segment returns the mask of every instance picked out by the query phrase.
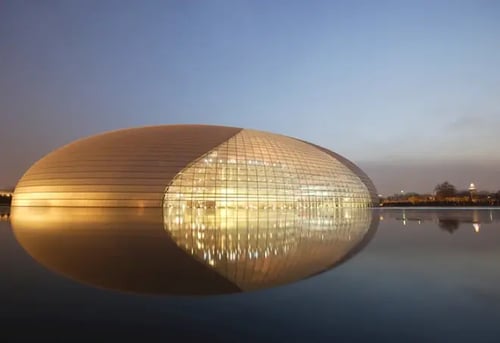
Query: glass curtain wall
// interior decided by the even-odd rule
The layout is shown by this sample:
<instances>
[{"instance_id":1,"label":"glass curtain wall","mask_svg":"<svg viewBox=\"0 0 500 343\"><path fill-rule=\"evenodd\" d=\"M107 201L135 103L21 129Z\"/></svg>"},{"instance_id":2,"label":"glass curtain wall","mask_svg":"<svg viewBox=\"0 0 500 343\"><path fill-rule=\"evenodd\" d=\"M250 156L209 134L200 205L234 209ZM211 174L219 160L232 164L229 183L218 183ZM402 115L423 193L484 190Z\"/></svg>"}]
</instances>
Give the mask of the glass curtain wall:
<instances>
[{"instance_id":1,"label":"glass curtain wall","mask_svg":"<svg viewBox=\"0 0 500 343\"><path fill-rule=\"evenodd\" d=\"M311 145L289 137L250 130L242 131L200 158L176 175L165 192L164 208L173 213L190 209L213 209L217 208L238 209L295 209L311 211L320 211L331 208L361 208L371 206L371 199L369 191L360 178L339 161Z\"/></svg>"}]
</instances>

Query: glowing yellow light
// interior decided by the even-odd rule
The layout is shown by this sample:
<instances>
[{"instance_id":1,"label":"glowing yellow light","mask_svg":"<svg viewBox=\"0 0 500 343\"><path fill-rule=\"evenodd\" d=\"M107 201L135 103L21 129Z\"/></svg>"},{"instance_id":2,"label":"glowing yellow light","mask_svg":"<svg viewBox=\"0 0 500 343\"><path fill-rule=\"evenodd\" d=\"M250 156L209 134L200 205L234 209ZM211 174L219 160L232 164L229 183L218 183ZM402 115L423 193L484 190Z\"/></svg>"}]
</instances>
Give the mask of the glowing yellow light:
<instances>
[{"instance_id":1,"label":"glowing yellow light","mask_svg":"<svg viewBox=\"0 0 500 343\"><path fill-rule=\"evenodd\" d=\"M480 224L478 223L473 223L473 227L475 232L478 233L479 233L480 229Z\"/></svg>"}]
</instances>

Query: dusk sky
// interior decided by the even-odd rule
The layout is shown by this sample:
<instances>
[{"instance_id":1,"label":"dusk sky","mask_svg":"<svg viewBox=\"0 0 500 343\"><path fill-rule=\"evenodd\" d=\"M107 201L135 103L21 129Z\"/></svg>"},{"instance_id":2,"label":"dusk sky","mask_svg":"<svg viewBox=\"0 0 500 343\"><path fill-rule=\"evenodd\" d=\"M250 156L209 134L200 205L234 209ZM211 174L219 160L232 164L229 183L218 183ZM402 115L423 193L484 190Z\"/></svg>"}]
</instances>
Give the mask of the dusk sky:
<instances>
[{"instance_id":1,"label":"dusk sky","mask_svg":"<svg viewBox=\"0 0 500 343\"><path fill-rule=\"evenodd\" d=\"M315 143L341 154L359 165L373 180L380 193L386 195L401 191L431 192L436 184L448 180L462 190L474 181L479 189L500 190L500 25L500 1L461 0L439 1L259 1L255 0L201 1L36 1L0 1L0 144L2 148L0 188L13 186L31 164L52 150L75 139L113 129L162 124L198 123L244 127L288 135Z\"/></svg>"}]
</instances>

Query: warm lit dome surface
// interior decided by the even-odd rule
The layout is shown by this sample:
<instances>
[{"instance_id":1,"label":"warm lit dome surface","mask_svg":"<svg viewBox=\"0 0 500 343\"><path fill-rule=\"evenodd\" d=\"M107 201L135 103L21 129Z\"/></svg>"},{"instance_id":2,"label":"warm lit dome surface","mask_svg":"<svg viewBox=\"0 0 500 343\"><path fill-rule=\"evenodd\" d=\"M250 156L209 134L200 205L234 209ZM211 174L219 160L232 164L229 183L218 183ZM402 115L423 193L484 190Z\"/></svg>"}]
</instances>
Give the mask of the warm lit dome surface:
<instances>
[{"instance_id":1,"label":"warm lit dome surface","mask_svg":"<svg viewBox=\"0 0 500 343\"><path fill-rule=\"evenodd\" d=\"M17 185L13 199L12 206L117 207L162 207L169 213L173 214L191 209L282 209L317 210L350 207L360 208L372 206L376 200L376 191L368 177L350 161L326 149L291 137L253 130L229 127L202 125L165 125L118 130L81 139L53 151L37 162L26 172Z\"/></svg>"}]
</instances>

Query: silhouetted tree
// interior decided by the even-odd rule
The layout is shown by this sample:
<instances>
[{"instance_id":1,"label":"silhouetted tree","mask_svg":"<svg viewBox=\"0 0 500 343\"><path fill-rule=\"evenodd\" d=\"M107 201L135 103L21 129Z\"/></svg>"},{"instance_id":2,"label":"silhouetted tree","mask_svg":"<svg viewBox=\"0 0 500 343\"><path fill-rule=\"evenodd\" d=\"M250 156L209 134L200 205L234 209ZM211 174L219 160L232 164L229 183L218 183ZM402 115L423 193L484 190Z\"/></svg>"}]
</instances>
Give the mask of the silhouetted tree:
<instances>
[{"instance_id":1,"label":"silhouetted tree","mask_svg":"<svg viewBox=\"0 0 500 343\"><path fill-rule=\"evenodd\" d=\"M456 230L458 229L460 224L458 220L454 219L445 219L439 218L438 224L440 228L450 233L452 233Z\"/></svg>"},{"instance_id":2,"label":"silhouetted tree","mask_svg":"<svg viewBox=\"0 0 500 343\"><path fill-rule=\"evenodd\" d=\"M451 184L447 181L437 185L434 189L437 198L441 199L455 196L457 192L455 186Z\"/></svg>"},{"instance_id":3,"label":"silhouetted tree","mask_svg":"<svg viewBox=\"0 0 500 343\"><path fill-rule=\"evenodd\" d=\"M11 202L12 198L9 196L0 195L0 205L7 206L11 204Z\"/></svg>"}]
</instances>

